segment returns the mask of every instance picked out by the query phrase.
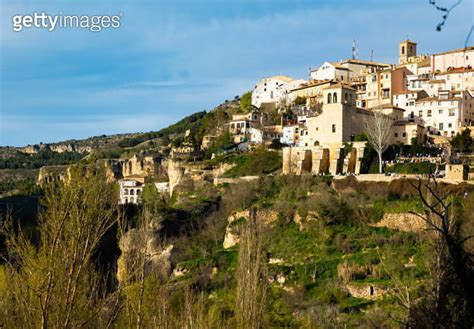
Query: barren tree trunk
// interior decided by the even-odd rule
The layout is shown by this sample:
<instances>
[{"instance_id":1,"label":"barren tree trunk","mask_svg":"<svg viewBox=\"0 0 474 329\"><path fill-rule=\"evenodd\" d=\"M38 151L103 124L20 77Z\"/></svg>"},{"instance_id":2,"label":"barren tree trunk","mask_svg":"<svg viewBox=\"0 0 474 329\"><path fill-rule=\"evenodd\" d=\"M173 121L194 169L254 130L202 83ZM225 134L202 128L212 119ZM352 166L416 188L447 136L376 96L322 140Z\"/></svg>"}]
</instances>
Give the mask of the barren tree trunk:
<instances>
[{"instance_id":1,"label":"barren tree trunk","mask_svg":"<svg viewBox=\"0 0 474 329\"><path fill-rule=\"evenodd\" d=\"M381 174L383 169L382 162L382 152L378 151L379 165L379 173Z\"/></svg>"}]
</instances>

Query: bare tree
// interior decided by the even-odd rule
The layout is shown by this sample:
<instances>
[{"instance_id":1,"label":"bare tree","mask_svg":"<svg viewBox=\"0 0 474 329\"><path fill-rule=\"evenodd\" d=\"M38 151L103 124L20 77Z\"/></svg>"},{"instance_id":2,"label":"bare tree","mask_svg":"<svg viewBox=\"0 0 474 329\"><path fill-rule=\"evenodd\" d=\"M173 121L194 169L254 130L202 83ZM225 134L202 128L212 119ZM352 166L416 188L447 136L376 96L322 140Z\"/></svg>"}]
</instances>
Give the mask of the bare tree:
<instances>
[{"instance_id":1,"label":"bare tree","mask_svg":"<svg viewBox=\"0 0 474 329\"><path fill-rule=\"evenodd\" d=\"M434 294L434 310L437 315L444 314L442 321L449 321L464 327L472 327L474 319L474 257L465 247L465 243L474 236L462 236L459 228L461 224L463 215L456 197L443 190L434 177L430 175L425 178L419 178L417 184L412 184L417 191L425 209L424 214L414 213L425 222L434 233L434 241L438 247L435 249L436 257L433 274L436 281L433 286Z\"/></svg>"},{"instance_id":2,"label":"bare tree","mask_svg":"<svg viewBox=\"0 0 474 329\"><path fill-rule=\"evenodd\" d=\"M249 328L258 329L263 327L263 317L265 308L266 294L266 280L264 276L264 270L262 256L262 246L261 229L256 217L256 209L250 211L250 217L248 221L241 232L239 252L238 265L236 272L237 278L236 305L236 316L238 328Z\"/></svg>"},{"instance_id":3,"label":"bare tree","mask_svg":"<svg viewBox=\"0 0 474 329\"><path fill-rule=\"evenodd\" d=\"M374 111L370 117L364 119L364 124L368 139L368 141L372 148L377 152L379 161L379 173L382 173L382 154L389 147L391 129L393 125L393 119L379 111Z\"/></svg>"}]
</instances>

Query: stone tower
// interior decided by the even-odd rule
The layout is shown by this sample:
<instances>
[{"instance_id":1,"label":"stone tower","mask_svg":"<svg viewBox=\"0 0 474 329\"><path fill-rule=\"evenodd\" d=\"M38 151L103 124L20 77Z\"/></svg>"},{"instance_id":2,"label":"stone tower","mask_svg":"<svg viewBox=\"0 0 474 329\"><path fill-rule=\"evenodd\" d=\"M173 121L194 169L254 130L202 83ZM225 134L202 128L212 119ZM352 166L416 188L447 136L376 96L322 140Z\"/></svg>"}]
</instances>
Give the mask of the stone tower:
<instances>
[{"instance_id":1,"label":"stone tower","mask_svg":"<svg viewBox=\"0 0 474 329\"><path fill-rule=\"evenodd\" d=\"M408 58L417 56L416 55L416 51L417 43L414 42L407 39L408 40L402 41L399 45L399 64L404 64L408 62Z\"/></svg>"}]
</instances>

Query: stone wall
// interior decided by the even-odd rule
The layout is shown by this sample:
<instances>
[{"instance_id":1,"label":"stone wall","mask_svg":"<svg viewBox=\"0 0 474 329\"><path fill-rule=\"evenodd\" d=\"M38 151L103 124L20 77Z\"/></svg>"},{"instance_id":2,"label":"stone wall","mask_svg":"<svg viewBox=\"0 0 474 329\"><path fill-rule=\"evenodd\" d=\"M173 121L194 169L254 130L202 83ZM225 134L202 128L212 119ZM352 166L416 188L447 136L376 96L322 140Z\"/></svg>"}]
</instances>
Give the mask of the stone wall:
<instances>
[{"instance_id":1,"label":"stone wall","mask_svg":"<svg viewBox=\"0 0 474 329\"><path fill-rule=\"evenodd\" d=\"M365 149L365 142L352 142L353 147L346 155L343 143L337 143L320 146L309 146L287 147L283 149L283 174L293 174L300 175L306 173L310 173L314 175L325 174L337 175L343 173L350 173L359 174L361 169L361 164Z\"/></svg>"},{"instance_id":2,"label":"stone wall","mask_svg":"<svg viewBox=\"0 0 474 329\"><path fill-rule=\"evenodd\" d=\"M451 164L447 164L446 167L446 177L447 179L456 180L467 180L468 178L468 173L469 169L468 166L466 166L462 164L455 164L457 165Z\"/></svg>"}]
</instances>

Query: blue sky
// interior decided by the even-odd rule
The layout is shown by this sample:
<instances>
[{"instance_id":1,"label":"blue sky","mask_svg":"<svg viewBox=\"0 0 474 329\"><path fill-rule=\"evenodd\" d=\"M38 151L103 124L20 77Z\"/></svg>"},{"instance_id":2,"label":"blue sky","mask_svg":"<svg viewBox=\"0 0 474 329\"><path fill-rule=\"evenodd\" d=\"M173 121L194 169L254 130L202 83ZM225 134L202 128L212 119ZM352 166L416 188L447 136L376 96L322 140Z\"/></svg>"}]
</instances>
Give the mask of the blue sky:
<instances>
[{"instance_id":1,"label":"blue sky","mask_svg":"<svg viewBox=\"0 0 474 329\"><path fill-rule=\"evenodd\" d=\"M418 43L418 53L433 53L463 47L469 27L473 24L474 10L472 1L464 0L452 13L442 32L436 32L435 27L442 17L426 0L328 1L305 0L285 1L242 0L132 1L72 1L0 1L0 145L23 145L108 134L157 130L174 122L188 114L205 109L209 110L224 101L251 89L257 80L267 76L283 74L306 79L309 67L316 67L328 60L334 61L350 58L353 38L357 41L360 59L370 59L370 50L374 49L374 61L397 62L398 42L408 37ZM123 13L120 29L95 32L84 30L58 30L51 32L35 29L27 29L16 33L12 31L12 15L29 13L42 12L49 14L99 15ZM436 1L449 6L455 1Z\"/></svg>"}]
</instances>

